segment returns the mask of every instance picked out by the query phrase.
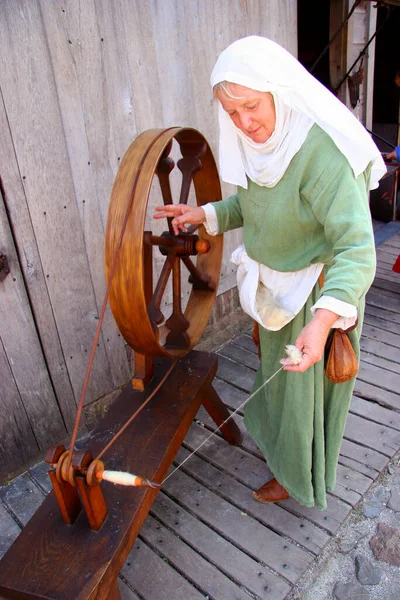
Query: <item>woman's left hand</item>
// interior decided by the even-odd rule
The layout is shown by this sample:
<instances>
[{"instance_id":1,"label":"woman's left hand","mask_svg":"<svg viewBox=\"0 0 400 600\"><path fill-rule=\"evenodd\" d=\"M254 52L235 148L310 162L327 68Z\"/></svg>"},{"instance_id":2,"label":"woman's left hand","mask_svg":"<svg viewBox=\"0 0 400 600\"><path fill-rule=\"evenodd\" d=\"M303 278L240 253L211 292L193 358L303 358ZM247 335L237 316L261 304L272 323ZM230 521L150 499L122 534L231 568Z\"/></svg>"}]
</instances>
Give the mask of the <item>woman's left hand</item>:
<instances>
[{"instance_id":1,"label":"woman's left hand","mask_svg":"<svg viewBox=\"0 0 400 600\"><path fill-rule=\"evenodd\" d=\"M284 370L295 372L304 372L314 364L318 362L323 358L326 341L333 323L337 320L338 316L337 314L325 309L317 309L312 320L302 330L294 345L301 350L303 354L302 361L297 365L289 365L285 366ZM285 365L285 359L280 362Z\"/></svg>"}]
</instances>

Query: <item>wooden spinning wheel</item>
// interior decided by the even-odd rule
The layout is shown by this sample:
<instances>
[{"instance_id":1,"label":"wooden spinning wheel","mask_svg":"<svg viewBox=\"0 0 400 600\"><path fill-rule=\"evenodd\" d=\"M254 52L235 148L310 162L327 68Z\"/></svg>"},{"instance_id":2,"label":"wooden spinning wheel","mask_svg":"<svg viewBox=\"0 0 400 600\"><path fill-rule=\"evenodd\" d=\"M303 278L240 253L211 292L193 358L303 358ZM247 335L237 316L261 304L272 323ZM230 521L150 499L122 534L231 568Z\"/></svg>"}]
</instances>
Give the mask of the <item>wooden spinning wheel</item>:
<instances>
[{"instance_id":1,"label":"wooden spinning wheel","mask_svg":"<svg viewBox=\"0 0 400 600\"><path fill-rule=\"evenodd\" d=\"M109 278L127 210L131 202L128 220L110 290L110 304L117 324L124 338L135 351L145 356L167 356L171 358L182 358L196 345L208 321L217 290L222 258L222 236L210 238L202 226L196 235L192 227L188 233L175 236L170 222L166 223L166 231L160 236L153 235L151 231L144 231L148 201L153 179L156 175L159 179L164 205L173 203L170 182L170 172L176 167L170 156L173 140L179 145L182 157L176 165L183 175L179 203L187 203L192 180L198 206L222 199L217 169L210 149L204 137L197 130L185 128L173 128L165 130L150 130L143 133L131 144L120 166L111 195L106 232L105 253L106 274ZM186 310L181 310L181 262L188 268L192 288ZM173 313L166 322L160 308L168 280L172 275L173 299ZM166 259L153 292L152 255L157 246ZM197 264L192 260L197 254Z\"/></svg>"},{"instance_id":2,"label":"wooden spinning wheel","mask_svg":"<svg viewBox=\"0 0 400 600\"><path fill-rule=\"evenodd\" d=\"M209 238L203 228L175 236L170 221L161 236L145 230L147 204L154 176L158 177L164 204L173 202L169 176L175 164L169 156L174 142L179 145L182 158L176 163L182 175L179 203L187 203L193 181L197 205L221 199L218 175L213 157L205 138L196 129L176 128L146 131L132 143L123 159L112 190L105 241L105 263L108 285L93 345L69 451L63 445L49 449L46 458L53 489L4 557L0 574L0 596L6 600L46 598L50 600L120 600L117 580L118 574L199 407L202 403L230 444L240 444L241 434L218 395L211 384L218 365L216 355L192 350L206 326L216 294L222 258L222 237ZM132 387L129 383L92 433L88 450L75 451L74 444L87 383L108 298L121 334L135 352L135 376ZM188 269L192 286L186 309L181 308L181 262ZM172 280L173 303L171 316L166 321L160 305L170 276ZM122 471L129 476L139 473L144 477L133 476L135 488L106 484L103 489L102 479L110 481ZM153 288L153 251L157 246L165 259L158 280ZM147 390L146 385L153 375L153 357L157 357L153 380ZM101 458L106 453L106 470ZM111 432L111 440L104 446Z\"/></svg>"}]
</instances>

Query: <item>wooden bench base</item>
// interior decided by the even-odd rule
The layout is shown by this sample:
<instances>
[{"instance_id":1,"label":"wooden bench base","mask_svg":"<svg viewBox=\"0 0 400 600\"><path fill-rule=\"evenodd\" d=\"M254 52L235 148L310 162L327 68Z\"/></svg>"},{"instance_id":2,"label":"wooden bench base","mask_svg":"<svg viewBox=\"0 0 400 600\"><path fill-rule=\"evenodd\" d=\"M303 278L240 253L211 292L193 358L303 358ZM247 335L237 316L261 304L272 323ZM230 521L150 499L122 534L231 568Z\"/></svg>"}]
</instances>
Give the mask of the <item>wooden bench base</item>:
<instances>
[{"instance_id":1,"label":"wooden bench base","mask_svg":"<svg viewBox=\"0 0 400 600\"><path fill-rule=\"evenodd\" d=\"M49 600L120 600L117 576L158 492L154 489L116 486L103 481L102 486L108 509L108 517L98 533L89 528L86 515L82 512L72 526L64 523L52 491L6 554L0 564L0 596L6 600L36 600L45 598ZM217 357L212 354L193 351L179 362L160 390L104 457L107 469L126 471L159 482L163 480L202 402L218 426L230 414L211 385L217 366ZM160 360L155 369L155 376L145 392L136 391L128 385L96 428L88 445L95 456L115 434L157 385L171 363ZM221 429L229 443L240 444L241 434L234 422L230 421Z\"/></svg>"}]
</instances>

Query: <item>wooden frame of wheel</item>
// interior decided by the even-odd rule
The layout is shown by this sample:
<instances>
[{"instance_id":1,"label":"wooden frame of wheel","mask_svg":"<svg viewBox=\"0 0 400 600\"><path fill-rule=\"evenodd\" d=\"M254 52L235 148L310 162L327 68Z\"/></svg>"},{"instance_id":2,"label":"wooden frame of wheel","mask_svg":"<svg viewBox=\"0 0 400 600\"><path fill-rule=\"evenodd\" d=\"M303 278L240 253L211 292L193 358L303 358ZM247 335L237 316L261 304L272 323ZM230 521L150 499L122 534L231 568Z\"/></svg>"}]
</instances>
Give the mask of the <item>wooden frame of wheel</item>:
<instances>
[{"instance_id":1,"label":"wooden frame of wheel","mask_svg":"<svg viewBox=\"0 0 400 600\"><path fill-rule=\"evenodd\" d=\"M148 307L153 292L151 254L149 258L144 229L149 195L154 175L163 178L162 192L164 203L170 203L171 196L168 192L169 173L171 162L168 156L174 138L181 148L183 177L180 202L187 202L190 184L193 180L197 205L201 206L209 202L216 202L222 198L217 168L210 147L201 133L194 129L175 127L163 130L155 129L146 131L137 137L128 149L121 163L113 186L108 212L105 241L105 269L108 282L117 248L119 255L111 283L109 301L117 325L126 342L137 352L147 356L166 356L172 358L183 357L196 345L206 326L215 300L222 263L222 235L209 237L202 225L197 232L200 239L210 241L209 252L197 256L196 270L209 277L214 289L197 289L193 285L184 314L189 324L186 332L189 342L186 348L170 348L160 344L158 325L149 318ZM120 234L129 209L125 232L119 250Z\"/></svg>"}]
</instances>

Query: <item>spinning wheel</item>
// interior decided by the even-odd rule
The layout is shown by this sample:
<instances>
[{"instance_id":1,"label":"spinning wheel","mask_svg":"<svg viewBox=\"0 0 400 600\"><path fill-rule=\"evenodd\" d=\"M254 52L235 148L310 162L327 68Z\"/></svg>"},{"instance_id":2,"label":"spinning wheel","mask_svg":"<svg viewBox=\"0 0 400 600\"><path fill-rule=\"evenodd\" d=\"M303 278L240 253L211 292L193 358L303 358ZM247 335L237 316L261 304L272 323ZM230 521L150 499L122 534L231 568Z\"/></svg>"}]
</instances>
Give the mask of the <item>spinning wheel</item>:
<instances>
[{"instance_id":1,"label":"spinning wheel","mask_svg":"<svg viewBox=\"0 0 400 600\"><path fill-rule=\"evenodd\" d=\"M195 129L177 128L145 131L131 144L122 162L113 187L107 223L105 246L105 264L108 283L78 409L78 414L69 450L62 446L49 449L46 458L53 489L4 557L0 574L0 595L7 600L47 598L51 600L119 600L118 574L199 407L203 404L229 443L240 444L241 434L218 395L211 384L217 368L217 356L208 353L192 351L207 323L216 294L222 258L222 237L209 238L203 227L175 236L169 221L161 236L145 230L146 212L153 178L158 176L164 204L173 202L169 177L175 165L170 156L174 141L179 145L182 156L177 165L182 174L179 203L187 203L192 180L198 205L220 200L221 195L217 170L209 147L203 136ZM74 446L88 379L108 298L117 324L124 338L135 351L135 379L123 391L92 433L89 450L76 451ZM192 286L186 309L181 308L181 262L188 269ZM166 320L160 305L170 276L172 280L172 314ZM158 280L153 288L153 252L157 248L165 258ZM150 392L144 388L153 375L153 357L158 357ZM125 487L108 484L103 487L102 480L143 487ZM100 459L106 453L106 467Z\"/></svg>"},{"instance_id":2,"label":"spinning wheel","mask_svg":"<svg viewBox=\"0 0 400 600\"><path fill-rule=\"evenodd\" d=\"M187 203L192 180L198 206L222 199L217 169L210 149L204 137L197 130L184 128L173 128L165 130L150 130L143 133L131 144L120 166L111 195L106 232L105 253L106 274L109 278L127 208L131 205L117 265L114 273L110 291L110 304L117 324L124 338L135 351L147 356L167 356L171 358L183 357L196 345L208 321L217 290L222 258L222 236L210 238L201 226L196 236L193 227L186 233L175 236L169 218L166 224L167 230L160 236L153 235L151 231L144 231L148 201L153 178L157 176L159 180L164 204L173 203L170 182L170 172L176 167L170 156L173 139L178 143L182 156L176 165L183 175L179 203ZM192 288L186 310L181 310L181 261L189 271ZM163 326L164 318L160 306L171 273L173 292L173 312ZM154 290L152 266L153 249L158 248L166 258ZM191 259L197 255L197 264Z\"/></svg>"}]
</instances>

